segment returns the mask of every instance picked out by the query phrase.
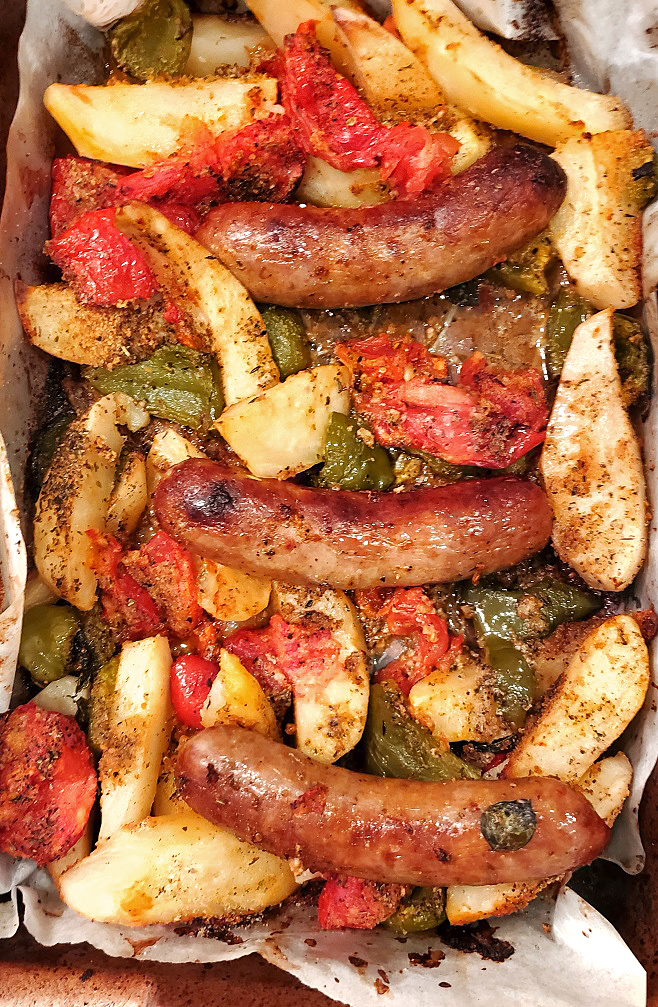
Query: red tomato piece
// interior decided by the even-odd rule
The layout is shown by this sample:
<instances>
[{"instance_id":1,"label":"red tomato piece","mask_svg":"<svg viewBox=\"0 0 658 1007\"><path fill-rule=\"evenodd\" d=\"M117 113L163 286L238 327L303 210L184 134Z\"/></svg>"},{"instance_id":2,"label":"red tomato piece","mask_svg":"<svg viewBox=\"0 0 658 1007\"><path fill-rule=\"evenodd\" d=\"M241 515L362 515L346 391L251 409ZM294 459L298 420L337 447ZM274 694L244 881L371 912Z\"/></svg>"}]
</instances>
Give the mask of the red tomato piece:
<instances>
[{"instance_id":1,"label":"red tomato piece","mask_svg":"<svg viewBox=\"0 0 658 1007\"><path fill-rule=\"evenodd\" d=\"M350 367L354 376L353 408L371 425L376 439L385 446L424 452L456 465L484 467L498 469L508 467L544 440L548 414L540 373L535 369L501 372L489 368L481 354L476 354L464 363L458 385L447 385L447 362L433 357L427 349L408 337L401 340L382 334L337 345L336 356Z\"/></svg>"},{"instance_id":2,"label":"red tomato piece","mask_svg":"<svg viewBox=\"0 0 658 1007\"><path fill-rule=\"evenodd\" d=\"M158 200L165 200L185 206L193 206L209 198L214 201L243 200L280 202L287 198L301 178L306 159L286 115L272 115L266 119L258 120L237 131L214 136L203 124L197 124L191 132L182 150L164 161L124 178L118 186L118 193L124 200L134 199L151 203Z\"/></svg>"},{"instance_id":3,"label":"red tomato piece","mask_svg":"<svg viewBox=\"0 0 658 1007\"><path fill-rule=\"evenodd\" d=\"M188 655L177 658L171 668L171 699L176 716L186 726L197 729L202 729L201 710L209 694L213 682L219 671L217 663L198 656Z\"/></svg>"},{"instance_id":4,"label":"red tomato piece","mask_svg":"<svg viewBox=\"0 0 658 1007\"><path fill-rule=\"evenodd\" d=\"M340 649L328 630L310 630L301 625L289 624L276 613L266 628L258 630L241 630L226 639L224 647L239 658L243 664L258 680L267 694L275 697L289 693L291 688L295 695L302 696L311 690L324 687L334 675Z\"/></svg>"},{"instance_id":5,"label":"red tomato piece","mask_svg":"<svg viewBox=\"0 0 658 1007\"><path fill-rule=\"evenodd\" d=\"M153 635L162 629L162 625L157 606L149 594L126 569L124 552L119 542L112 535L105 535L91 530L86 533L91 542L90 563L97 576L101 592L103 615L107 622L114 627L121 639L135 640Z\"/></svg>"},{"instance_id":6,"label":"red tomato piece","mask_svg":"<svg viewBox=\"0 0 658 1007\"><path fill-rule=\"evenodd\" d=\"M139 550L127 554L124 559L127 570L142 587L146 589L153 600L167 629L175 636L181 639L187 637L200 621L202 612L198 599L198 589L193 559L188 551L163 531L159 531Z\"/></svg>"},{"instance_id":7,"label":"red tomato piece","mask_svg":"<svg viewBox=\"0 0 658 1007\"><path fill-rule=\"evenodd\" d=\"M415 195L450 174L450 162L460 145L450 134L432 134L422 126L400 125L391 128L382 125L351 83L335 71L327 54L317 43L314 22L310 21L299 26L297 33L286 36L283 49L271 63L269 69L279 77L283 105L307 152L344 171L380 166L384 178L389 180L399 195Z\"/></svg>"},{"instance_id":8,"label":"red tomato piece","mask_svg":"<svg viewBox=\"0 0 658 1007\"><path fill-rule=\"evenodd\" d=\"M79 218L89 212L116 205L116 188L121 178L119 171L104 164L76 157L55 158L52 167L52 192L50 206L51 237L56 238L70 227Z\"/></svg>"},{"instance_id":9,"label":"red tomato piece","mask_svg":"<svg viewBox=\"0 0 658 1007\"><path fill-rule=\"evenodd\" d=\"M396 911L407 890L405 886L394 884L376 882L350 877L343 877L328 880L321 891L318 901L318 923L323 930L332 930L344 928L361 929L371 929L389 919Z\"/></svg>"},{"instance_id":10,"label":"red tomato piece","mask_svg":"<svg viewBox=\"0 0 658 1007\"><path fill-rule=\"evenodd\" d=\"M109 208L86 213L58 237L47 243L47 252L67 279L71 281L80 299L100 305L116 305L124 302L150 298L156 292L157 284L142 252L135 246L114 226L114 209Z\"/></svg>"},{"instance_id":11,"label":"red tomato piece","mask_svg":"<svg viewBox=\"0 0 658 1007\"><path fill-rule=\"evenodd\" d=\"M404 695L408 695L412 687L435 670L450 667L461 650L463 638L450 636L447 624L437 613L433 603L421 588L398 588L382 601L377 615L384 620L388 632L393 636L407 638L408 648L404 654L378 671L375 677L376 682L395 681ZM374 598L368 598L367 602L372 606L375 602Z\"/></svg>"},{"instance_id":12,"label":"red tomato piece","mask_svg":"<svg viewBox=\"0 0 658 1007\"><path fill-rule=\"evenodd\" d=\"M77 842L84 830L96 797L97 781L92 759L85 736L73 717L42 709L32 702L15 709L0 719L0 850L14 857L34 860L41 866L61 857Z\"/></svg>"}]
</instances>

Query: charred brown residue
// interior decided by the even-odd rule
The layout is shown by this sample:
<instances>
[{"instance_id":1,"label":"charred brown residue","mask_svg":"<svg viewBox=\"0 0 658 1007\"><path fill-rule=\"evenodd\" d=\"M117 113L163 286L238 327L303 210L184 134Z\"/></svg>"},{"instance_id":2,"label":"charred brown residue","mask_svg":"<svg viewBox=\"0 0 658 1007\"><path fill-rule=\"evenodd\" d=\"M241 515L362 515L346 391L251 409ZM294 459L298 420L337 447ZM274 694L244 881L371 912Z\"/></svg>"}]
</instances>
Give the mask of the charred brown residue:
<instances>
[{"instance_id":1,"label":"charred brown residue","mask_svg":"<svg viewBox=\"0 0 658 1007\"><path fill-rule=\"evenodd\" d=\"M427 953L422 953L412 952L408 953L408 957L409 961L412 966L419 966L425 968L437 968L445 958L445 953L437 949L428 948Z\"/></svg>"},{"instance_id":2,"label":"charred brown residue","mask_svg":"<svg viewBox=\"0 0 658 1007\"><path fill-rule=\"evenodd\" d=\"M362 974L368 966L368 961L355 954L348 956L348 960L352 966L358 970Z\"/></svg>"},{"instance_id":3,"label":"charred brown residue","mask_svg":"<svg viewBox=\"0 0 658 1007\"><path fill-rule=\"evenodd\" d=\"M475 924L461 927L445 926L439 929L438 933L443 943L450 948L465 952L479 954L483 960L501 963L513 955L515 949L510 943L494 936L497 928L491 926L485 922L479 922Z\"/></svg>"}]
</instances>

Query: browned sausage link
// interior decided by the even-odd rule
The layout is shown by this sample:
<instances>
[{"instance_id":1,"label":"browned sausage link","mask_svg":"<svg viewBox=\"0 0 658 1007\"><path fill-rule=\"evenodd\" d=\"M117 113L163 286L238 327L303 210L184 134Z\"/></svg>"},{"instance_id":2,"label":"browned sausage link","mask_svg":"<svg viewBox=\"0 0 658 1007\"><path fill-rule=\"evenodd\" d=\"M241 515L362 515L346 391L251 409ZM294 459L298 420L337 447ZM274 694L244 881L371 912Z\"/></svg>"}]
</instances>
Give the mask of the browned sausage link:
<instances>
[{"instance_id":1,"label":"browned sausage link","mask_svg":"<svg viewBox=\"0 0 658 1007\"><path fill-rule=\"evenodd\" d=\"M177 465L155 494L155 511L161 526L196 552L243 571L293 583L328 584L345 590L383 585L421 585L433 582L450 582L510 567L539 551L548 543L552 521L545 494L534 483L510 478L466 481L445 487L394 494L374 494L314 489L276 480L258 480L209 460L192 459Z\"/></svg>"},{"instance_id":2,"label":"browned sausage link","mask_svg":"<svg viewBox=\"0 0 658 1007\"><path fill-rule=\"evenodd\" d=\"M430 783L381 779L318 763L299 752L238 727L219 727L200 732L187 742L179 756L177 774L184 798L192 808L216 824L229 828L240 838L279 856L298 857L306 868L326 874L335 872L379 881L434 886L457 884L482 885L539 879L559 874L589 862L603 850L610 831L581 794L558 780L546 778ZM535 832L525 846L512 852L495 852L483 834L482 816L493 804L528 801L536 819Z\"/></svg>"},{"instance_id":3,"label":"browned sausage link","mask_svg":"<svg viewBox=\"0 0 658 1007\"><path fill-rule=\"evenodd\" d=\"M494 149L476 163L435 190L417 197L359 209L325 209L308 206L244 203L222 205L210 212L195 236L241 280L255 299L283 305L314 308L336 308L404 301L433 294L476 276L505 258L544 229L565 198L566 178L557 163L537 149L521 143Z\"/></svg>"}]
</instances>

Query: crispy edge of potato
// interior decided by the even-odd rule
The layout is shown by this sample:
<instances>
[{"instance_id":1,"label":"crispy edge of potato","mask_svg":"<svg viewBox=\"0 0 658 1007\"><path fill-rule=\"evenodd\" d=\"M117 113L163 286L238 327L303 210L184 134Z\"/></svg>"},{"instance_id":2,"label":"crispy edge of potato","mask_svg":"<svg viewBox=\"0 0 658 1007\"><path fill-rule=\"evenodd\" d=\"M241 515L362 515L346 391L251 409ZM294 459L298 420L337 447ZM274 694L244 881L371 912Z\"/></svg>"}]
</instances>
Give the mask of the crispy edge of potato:
<instances>
[{"instance_id":1,"label":"crispy edge of potato","mask_svg":"<svg viewBox=\"0 0 658 1007\"><path fill-rule=\"evenodd\" d=\"M495 697L491 687L491 670L472 657L464 657L449 669L435 671L414 685L408 696L409 711L415 719L429 729L437 739L449 743L463 741L490 742L505 735L507 729L506 724L498 714Z\"/></svg>"},{"instance_id":2,"label":"crispy edge of potato","mask_svg":"<svg viewBox=\"0 0 658 1007\"><path fill-rule=\"evenodd\" d=\"M201 710L201 720L204 727L235 724L275 740L280 740L280 732L274 711L261 686L254 676L249 673L236 656L221 648L220 654L219 671L213 682L207 699Z\"/></svg>"}]
</instances>

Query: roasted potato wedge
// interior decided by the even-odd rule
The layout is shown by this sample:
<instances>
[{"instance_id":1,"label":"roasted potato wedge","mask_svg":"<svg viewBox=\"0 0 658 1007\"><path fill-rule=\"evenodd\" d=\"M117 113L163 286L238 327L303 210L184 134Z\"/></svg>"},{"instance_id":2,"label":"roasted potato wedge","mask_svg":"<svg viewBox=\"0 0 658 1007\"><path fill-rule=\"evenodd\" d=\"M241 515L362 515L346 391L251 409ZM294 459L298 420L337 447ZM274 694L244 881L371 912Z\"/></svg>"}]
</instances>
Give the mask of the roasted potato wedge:
<instances>
[{"instance_id":1,"label":"roasted potato wedge","mask_svg":"<svg viewBox=\"0 0 658 1007\"><path fill-rule=\"evenodd\" d=\"M348 74L349 66L344 41L339 35L332 17L332 0L286 0L285 5L276 0L248 0L248 6L277 47L281 47L286 35L295 32L301 23L311 20L316 22L316 33L321 45L329 50L334 64L341 73ZM361 7L353 0L342 0L340 7L358 11Z\"/></svg>"},{"instance_id":2,"label":"roasted potato wedge","mask_svg":"<svg viewBox=\"0 0 658 1007\"><path fill-rule=\"evenodd\" d=\"M446 915L451 925L459 926L485 919L510 915L523 909L547 887L560 879L554 876L541 882L524 882L477 886L449 886L446 891Z\"/></svg>"},{"instance_id":3,"label":"roasted potato wedge","mask_svg":"<svg viewBox=\"0 0 658 1007\"><path fill-rule=\"evenodd\" d=\"M515 59L481 33L451 0L393 0L393 13L397 27L405 43L426 66L448 101L475 117L499 128L511 130L552 147L583 134L626 129L631 125L630 115L619 99L571 87Z\"/></svg>"},{"instance_id":4,"label":"roasted potato wedge","mask_svg":"<svg viewBox=\"0 0 658 1007\"><path fill-rule=\"evenodd\" d=\"M247 291L237 279L199 243L175 226L163 215L144 204L132 203L117 209L116 226L141 248L160 283L174 303L198 326L201 348L216 355L220 366L225 400L227 406L259 393L277 382L279 377L262 319Z\"/></svg>"},{"instance_id":5,"label":"roasted potato wedge","mask_svg":"<svg viewBox=\"0 0 658 1007\"><path fill-rule=\"evenodd\" d=\"M124 827L98 846L94 852L62 875L59 884L60 896L70 908L92 920L126 926L140 926L186 921L199 918L240 918L279 903L293 892L296 886L292 873L286 862L259 850L194 814L183 813L152 818Z\"/></svg>"},{"instance_id":6,"label":"roasted potato wedge","mask_svg":"<svg viewBox=\"0 0 658 1007\"><path fill-rule=\"evenodd\" d=\"M253 474L260 478L286 478L311 467L322 459L326 431L332 412L347 413L349 408L349 375L347 369L340 365L329 364L292 374L285 382L274 385L255 398L247 399L225 409L215 424L216 428Z\"/></svg>"},{"instance_id":7,"label":"roasted potato wedge","mask_svg":"<svg viewBox=\"0 0 658 1007\"><path fill-rule=\"evenodd\" d=\"M628 309L641 299L642 213L644 201L641 187L633 174L653 160L653 149L643 131L621 130L567 141L552 155L567 174L567 192L564 202L549 225L551 240L580 295L599 308Z\"/></svg>"},{"instance_id":8,"label":"roasted potato wedge","mask_svg":"<svg viewBox=\"0 0 658 1007\"><path fill-rule=\"evenodd\" d=\"M626 755L622 751L614 756L597 761L578 782L578 787L587 798L601 818L611 827L620 813L629 794L633 777L633 767Z\"/></svg>"},{"instance_id":9,"label":"roasted potato wedge","mask_svg":"<svg viewBox=\"0 0 658 1007\"><path fill-rule=\"evenodd\" d=\"M51 84L44 94L44 106L68 136L80 155L106 162L140 168L150 165L178 151L184 142L191 121L203 123L214 134L243 127L255 120L278 112L276 79L260 74L249 74L237 78L223 77L174 82L152 81L142 84L115 83L99 86Z\"/></svg>"},{"instance_id":10,"label":"roasted potato wedge","mask_svg":"<svg viewBox=\"0 0 658 1007\"><path fill-rule=\"evenodd\" d=\"M409 121L425 117L436 118L448 113L444 98L438 86L423 65L402 41L362 11L337 6L332 9L333 17L346 50L349 75L370 106L377 114L385 116L400 114Z\"/></svg>"},{"instance_id":11,"label":"roasted potato wedge","mask_svg":"<svg viewBox=\"0 0 658 1007\"><path fill-rule=\"evenodd\" d=\"M172 660L166 637L158 636L123 645L113 681L106 680L111 673L102 668L96 679L92 690L91 711L94 739L102 751L99 767L101 798L101 819L99 840L107 839L124 825L139 821L151 813L161 762L168 745L172 722L170 698L170 671Z\"/></svg>"},{"instance_id":12,"label":"roasted potato wedge","mask_svg":"<svg viewBox=\"0 0 658 1007\"><path fill-rule=\"evenodd\" d=\"M540 716L514 749L503 772L506 778L536 775L557 777L567 783L578 781L620 735L633 719L643 704L650 680L648 649L637 624L629 615L618 615L603 622L588 635L569 663L566 671L547 700Z\"/></svg>"},{"instance_id":13,"label":"roasted potato wedge","mask_svg":"<svg viewBox=\"0 0 658 1007\"><path fill-rule=\"evenodd\" d=\"M241 572L204 557L198 560L197 571L200 604L213 618L229 622L242 622L251 618L263 611L268 606L271 590L271 581Z\"/></svg>"},{"instance_id":14,"label":"roasted potato wedge","mask_svg":"<svg viewBox=\"0 0 658 1007\"><path fill-rule=\"evenodd\" d=\"M251 54L256 48L261 52L274 48L274 43L260 24L248 18L228 18L213 14L207 15L199 14L192 17L193 27L191 49L184 73L191 77L205 77L215 74L218 69L225 66L249 67Z\"/></svg>"},{"instance_id":15,"label":"roasted potato wedge","mask_svg":"<svg viewBox=\"0 0 658 1007\"><path fill-rule=\"evenodd\" d=\"M105 527L107 531L121 539L132 534L135 530L148 504L148 493L146 471L146 464L143 454L133 451L127 458L111 493Z\"/></svg>"},{"instance_id":16,"label":"roasted potato wedge","mask_svg":"<svg viewBox=\"0 0 658 1007\"><path fill-rule=\"evenodd\" d=\"M173 466L189 458L197 458L204 457L203 453L186 438L173 429L159 430L153 439L146 461L146 471L148 492L151 496L161 480Z\"/></svg>"},{"instance_id":17,"label":"roasted potato wedge","mask_svg":"<svg viewBox=\"0 0 658 1007\"><path fill-rule=\"evenodd\" d=\"M80 861L89 856L92 850L92 829L90 823L88 823L82 835L70 850L60 858L48 864L47 869L50 876L57 887L59 886L59 880L64 873Z\"/></svg>"},{"instance_id":18,"label":"roasted potato wedge","mask_svg":"<svg viewBox=\"0 0 658 1007\"><path fill-rule=\"evenodd\" d=\"M89 565L89 541L86 535L87 530L102 530L105 526L118 461L125 439L118 429L120 424L135 430L148 423L149 415L133 400L121 393L114 393L97 400L85 414L71 423L55 453L52 463L43 483L36 507L34 525L35 563L43 580L58 595L85 612L94 607L96 595L97 578Z\"/></svg>"},{"instance_id":19,"label":"roasted potato wedge","mask_svg":"<svg viewBox=\"0 0 658 1007\"><path fill-rule=\"evenodd\" d=\"M546 490L554 513L553 542L557 552L591 587L608 591L621 591L631 583L641 567L647 548L647 521L645 480L639 444L625 408L614 348L612 310L606 310L591 317L577 327L565 362L549 422L540 464Z\"/></svg>"},{"instance_id":20,"label":"roasted potato wedge","mask_svg":"<svg viewBox=\"0 0 658 1007\"><path fill-rule=\"evenodd\" d=\"M114 307L103 307L79 302L70 286L63 284L48 284L31 287L17 280L15 286L16 301L22 325L31 343L52 356L82 365L112 367L146 357L166 341L168 334L161 312L146 308L139 311Z\"/></svg>"},{"instance_id":21,"label":"roasted potato wedge","mask_svg":"<svg viewBox=\"0 0 658 1007\"><path fill-rule=\"evenodd\" d=\"M297 191L297 196L300 201L323 207L344 207L351 208L374 205L388 200L391 194L387 185L382 181L378 169L360 169L350 172L344 172L315 157L311 157L308 161L301 181Z\"/></svg>"},{"instance_id":22,"label":"roasted potato wedge","mask_svg":"<svg viewBox=\"0 0 658 1007\"><path fill-rule=\"evenodd\" d=\"M362 628L354 606L343 592L329 588L315 588L295 587L274 583L272 597L273 606L287 622L305 624L314 629L328 629L339 647L335 671L328 681L323 680L293 683L296 745L304 753L321 762L332 763L354 748L361 737L366 723L369 695L369 679L366 663L366 651Z\"/></svg>"},{"instance_id":23,"label":"roasted potato wedge","mask_svg":"<svg viewBox=\"0 0 658 1007\"><path fill-rule=\"evenodd\" d=\"M255 677L248 672L236 656L223 649L220 653L220 667L201 712L201 720L204 727L210 727L218 725L236 724L276 740L281 737L273 708Z\"/></svg>"},{"instance_id":24,"label":"roasted potato wedge","mask_svg":"<svg viewBox=\"0 0 658 1007\"><path fill-rule=\"evenodd\" d=\"M433 672L413 686L408 697L409 710L416 720L428 728L437 739L450 743L462 741L490 742L506 734L505 722L498 715L495 698L491 685L491 671L473 658L464 658L453 668Z\"/></svg>"}]
</instances>

